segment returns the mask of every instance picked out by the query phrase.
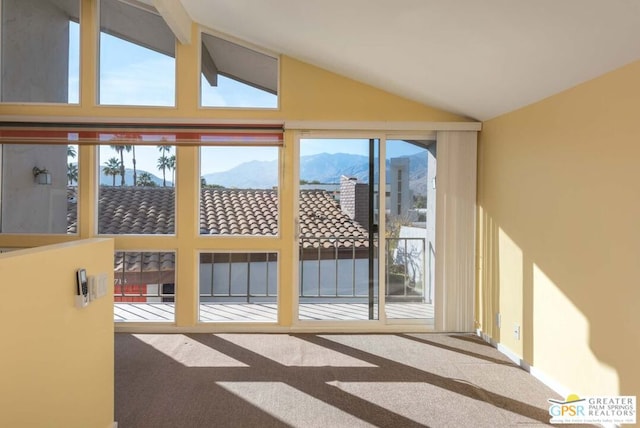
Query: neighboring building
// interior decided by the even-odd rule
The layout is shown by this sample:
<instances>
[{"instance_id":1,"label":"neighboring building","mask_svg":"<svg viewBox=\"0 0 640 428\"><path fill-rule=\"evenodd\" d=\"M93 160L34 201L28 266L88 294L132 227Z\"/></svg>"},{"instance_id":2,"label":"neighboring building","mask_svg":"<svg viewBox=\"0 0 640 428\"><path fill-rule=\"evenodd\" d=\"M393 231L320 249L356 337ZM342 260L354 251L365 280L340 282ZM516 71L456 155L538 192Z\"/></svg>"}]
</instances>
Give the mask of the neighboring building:
<instances>
[{"instance_id":1,"label":"neighboring building","mask_svg":"<svg viewBox=\"0 0 640 428\"><path fill-rule=\"evenodd\" d=\"M368 228L369 220L369 184L358 182L357 178L342 176L340 180L340 202L343 212L347 214L349 218Z\"/></svg>"},{"instance_id":2,"label":"neighboring building","mask_svg":"<svg viewBox=\"0 0 640 428\"><path fill-rule=\"evenodd\" d=\"M410 165L410 159L406 157L390 158L389 178L387 177L390 187L390 203L387 207L389 214L400 216L407 217L412 206L413 198L412 192L409 185L410 181L409 167Z\"/></svg>"},{"instance_id":3,"label":"neighboring building","mask_svg":"<svg viewBox=\"0 0 640 428\"><path fill-rule=\"evenodd\" d=\"M64 233L67 226L65 215L67 211L67 162L66 146L3 144L0 151L0 170L3 174L0 178L0 192L3 201L11 201L11 203L0 203L0 233ZM34 168L47 171L52 179L50 184L42 185L38 184L34 175Z\"/></svg>"}]
</instances>

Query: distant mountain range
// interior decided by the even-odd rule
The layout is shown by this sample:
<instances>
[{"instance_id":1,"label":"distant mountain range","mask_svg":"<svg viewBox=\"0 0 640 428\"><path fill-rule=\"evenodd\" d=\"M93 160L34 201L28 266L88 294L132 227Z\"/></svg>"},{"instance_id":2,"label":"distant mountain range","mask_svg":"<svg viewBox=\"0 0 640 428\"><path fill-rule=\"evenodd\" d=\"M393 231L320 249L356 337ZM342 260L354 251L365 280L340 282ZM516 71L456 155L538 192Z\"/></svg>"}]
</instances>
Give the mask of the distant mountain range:
<instances>
[{"instance_id":1,"label":"distant mountain range","mask_svg":"<svg viewBox=\"0 0 640 428\"><path fill-rule=\"evenodd\" d=\"M277 185L278 179L278 170L277 161L250 161L242 163L226 171L206 174L202 176L206 181L207 184L233 188L250 189L270 188Z\"/></svg>"},{"instance_id":2,"label":"distant mountain range","mask_svg":"<svg viewBox=\"0 0 640 428\"><path fill-rule=\"evenodd\" d=\"M300 162L301 179L311 182L317 182L325 184L339 183L342 175L355 177L364 182L368 182L369 162L367 156L340 153L336 154L321 153L316 155L302 156ZM226 171L206 174L203 176L208 184L220 185L225 187L246 188L270 188L277 185L278 172L277 161L251 161L243 163ZM427 156L422 152L409 157L410 163L409 171L410 181L410 187L418 194L426 193Z\"/></svg>"},{"instance_id":3,"label":"distant mountain range","mask_svg":"<svg viewBox=\"0 0 640 428\"><path fill-rule=\"evenodd\" d=\"M368 182L369 164L367 156L340 153L336 154L321 153L316 155L302 156L300 160L301 179L310 182L318 182L324 184L339 183L342 175L354 177L363 182ZM242 163L226 171L206 174L203 176L207 184L233 188L270 188L277 186L278 174L277 161L250 161ZM408 156L410 164L409 168L410 186L416 194L426 194L427 157L423 152L414 155ZM101 170L100 185L113 185L113 177L105 175ZM125 179L126 185L133 185L133 170L128 168L125 171ZM153 181L157 186L162 186L162 178L150 173ZM171 173L167 171L167 186L173 186ZM118 175L115 182L116 186L120 186L120 176ZM145 171L137 170L138 176Z\"/></svg>"},{"instance_id":4,"label":"distant mountain range","mask_svg":"<svg viewBox=\"0 0 640 428\"><path fill-rule=\"evenodd\" d=\"M113 185L113 177L105 175L101 167L100 174L100 185L106 185L110 186ZM125 168L125 184L129 186L133 185L133 169ZM148 173L151 175L152 180L158 187L162 187L163 181L162 177L158 177L152 173ZM166 187L173 186L172 180L172 173L169 171L167 171ZM121 178L118 174L115 178L115 182L116 186L119 186L121 182ZM149 172L143 170L137 169L137 176L140 177L140 172Z\"/></svg>"}]
</instances>

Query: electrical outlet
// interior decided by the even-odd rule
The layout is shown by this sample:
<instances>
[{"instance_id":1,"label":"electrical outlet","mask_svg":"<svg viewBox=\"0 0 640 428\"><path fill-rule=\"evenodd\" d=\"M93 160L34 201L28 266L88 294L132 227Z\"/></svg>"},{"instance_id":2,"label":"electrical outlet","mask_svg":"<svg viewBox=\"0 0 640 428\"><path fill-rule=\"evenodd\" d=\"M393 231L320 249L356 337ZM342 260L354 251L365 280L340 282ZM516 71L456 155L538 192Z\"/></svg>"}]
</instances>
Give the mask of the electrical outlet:
<instances>
[{"instance_id":1,"label":"electrical outlet","mask_svg":"<svg viewBox=\"0 0 640 428\"><path fill-rule=\"evenodd\" d=\"M515 323L513 332L515 340L520 340L520 327L517 323L516 325Z\"/></svg>"},{"instance_id":2,"label":"electrical outlet","mask_svg":"<svg viewBox=\"0 0 640 428\"><path fill-rule=\"evenodd\" d=\"M500 313L496 313L496 325L498 329L501 328L501 315Z\"/></svg>"}]
</instances>

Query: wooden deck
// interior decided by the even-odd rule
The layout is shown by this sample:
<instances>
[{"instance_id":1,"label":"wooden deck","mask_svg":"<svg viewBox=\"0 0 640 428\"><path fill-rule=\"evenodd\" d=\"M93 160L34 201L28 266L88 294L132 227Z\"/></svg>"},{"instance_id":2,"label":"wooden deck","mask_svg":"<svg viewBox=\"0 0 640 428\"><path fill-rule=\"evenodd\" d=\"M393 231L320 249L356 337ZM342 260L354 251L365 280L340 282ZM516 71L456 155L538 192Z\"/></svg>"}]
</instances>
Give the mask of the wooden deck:
<instances>
[{"instance_id":1,"label":"wooden deck","mask_svg":"<svg viewBox=\"0 0 640 428\"><path fill-rule=\"evenodd\" d=\"M200 322L277 322L277 305L273 303L253 303L249 304L227 303L222 304L204 303L200 305ZM300 309L300 320L328 320L335 321L368 320L368 305L359 303L304 303L299 305ZM174 322L175 305L171 303L116 303L114 310L114 322ZM386 303L387 319L428 319L434 317L433 305L425 303ZM378 311L376 305L373 311Z\"/></svg>"}]
</instances>

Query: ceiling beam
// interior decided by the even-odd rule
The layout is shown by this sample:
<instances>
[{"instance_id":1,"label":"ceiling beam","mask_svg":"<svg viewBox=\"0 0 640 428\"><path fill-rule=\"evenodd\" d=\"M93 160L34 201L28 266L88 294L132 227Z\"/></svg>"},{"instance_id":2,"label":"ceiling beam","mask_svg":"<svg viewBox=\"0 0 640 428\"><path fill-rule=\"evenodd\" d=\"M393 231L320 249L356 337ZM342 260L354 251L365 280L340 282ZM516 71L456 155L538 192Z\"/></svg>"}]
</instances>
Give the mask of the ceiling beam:
<instances>
[{"instance_id":1,"label":"ceiling beam","mask_svg":"<svg viewBox=\"0 0 640 428\"><path fill-rule=\"evenodd\" d=\"M174 34L177 39L181 44L186 45L191 44L191 33L192 21L183 6L181 1L173 0L153 0L153 4Z\"/></svg>"}]
</instances>

